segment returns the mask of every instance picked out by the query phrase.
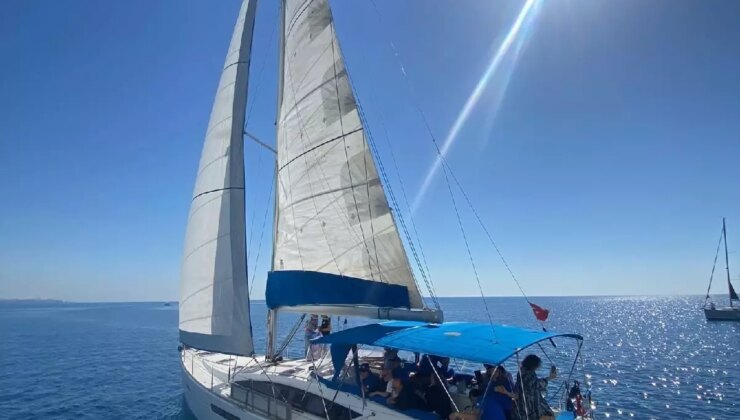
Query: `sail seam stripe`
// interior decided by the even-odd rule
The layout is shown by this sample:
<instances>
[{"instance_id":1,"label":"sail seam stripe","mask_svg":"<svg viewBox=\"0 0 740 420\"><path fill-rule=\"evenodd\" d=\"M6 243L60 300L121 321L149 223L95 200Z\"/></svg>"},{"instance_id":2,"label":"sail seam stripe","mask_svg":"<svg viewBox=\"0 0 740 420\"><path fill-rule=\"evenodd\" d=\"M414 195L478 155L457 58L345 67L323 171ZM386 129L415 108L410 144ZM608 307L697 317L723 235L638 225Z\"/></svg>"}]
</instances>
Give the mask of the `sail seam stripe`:
<instances>
[{"instance_id":1,"label":"sail seam stripe","mask_svg":"<svg viewBox=\"0 0 740 420\"><path fill-rule=\"evenodd\" d=\"M189 295L184 298L179 304L181 305L187 302L189 299L197 294L202 292L207 289L212 288L218 283L225 281L233 280L233 276L229 276L231 277L227 277L218 279L214 279L213 283L208 284L205 286L194 291Z\"/></svg>"},{"instance_id":2,"label":"sail seam stripe","mask_svg":"<svg viewBox=\"0 0 740 420\"><path fill-rule=\"evenodd\" d=\"M313 151L321 147L338 140L342 139L346 136L353 134L364 129L360 127L354 130L340 135L331 139L325 141L313 147L294 157L289 161L283 165L278 169L278 173L279 172L286 167L292 163L296 160Z\"/></svg>"},{"instance_id":3,"label":"sail seam stripe","mask_svg":"<svg viewBox=\"0 0 740 420\"><path fill-rule=\"evenodd\" d=\"M232 190L245 190L245 187L223 187L225 188L221 188L207 191L200 193L193 197L194 198L190 201L193 201L201 196L221 191Z\"/></svg>"},{"instance_id":4,"label":"sail seam stripe","mask_svg":"<svg viewBox=\"0 0 740 420\"><path fill-rule=\"evenodd\" d=\"M314 192L312 184L313 182L310 173L310 169L313 165L310 164L307 154L304 153L304 162L306 166L306 170L305 174L308 179L308 184L311 197L311 201L315 210L317 219L320 214L316 201L317 196ZM342 271L338 264L336 256L326 231L325 224L323 221L318 220L320 224L323 236L334 263L339 274L342 275ZM305 142L302 135L299 139L305 150Z\"/></svg>"},{"instance_id":5,"label":"sail seam stripe","mask_svg":"<svg viewBox=\"0 0 740 420\"><path fill-rule=\"evenodd\" d=\"M183 257L183 264L194 254L205 246L219 239L230 235L230 231L226 233L218 236L212 239L207 241L192 249L193 250Z\"/></svg>"},{"instance_id":6,"label":"sail seam stripe","mask_svg":"<svg viewBox=\"0 0 740 420\"><path fill-rule=\"evenodd\" d=\"M336 188L330 190L326 190L317 194L314 194L308 197L305 197L285 205L285 208L289 207L310 199L325 195L343 191L345 190L370 184L371 180L365 180L367 181L355 184L344 187Z\"/></svg>"},{"instance_id":7,"label":"sail seam stripe","mask_svg":"<svg viewBox=\"0 0 740 420\"><path fill-rule=\"evenodd\" d=\"M222 71L224 71L228 69L233 66L243 64L249 64L250 61L248 60L246 61L238 61L231 63L228 65L224 67Z\"/></svg>"},{"instance_id":8,"label":"sail seam stripe","mask_svg":"<svg viewBox=\"0 0 740 420\"><path fill-rule=\"evenodd\" d=\"M286 31L286 38L292 31L301 16L307 10L309 5L314 2L311 0L305 0L304 3L297 7L297 11L291 19L291 20Z\"/></svg>"}]
</instances>

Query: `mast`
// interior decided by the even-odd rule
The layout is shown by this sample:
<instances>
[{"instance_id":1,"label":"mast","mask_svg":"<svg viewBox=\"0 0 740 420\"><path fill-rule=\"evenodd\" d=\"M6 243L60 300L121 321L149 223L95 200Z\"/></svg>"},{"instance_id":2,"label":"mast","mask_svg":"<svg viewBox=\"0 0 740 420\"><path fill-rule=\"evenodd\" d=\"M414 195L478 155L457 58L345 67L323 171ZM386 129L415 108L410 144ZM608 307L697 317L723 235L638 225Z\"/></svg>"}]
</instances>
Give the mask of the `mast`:
<instances>
[{"instance_id":1,"label":"mast","mask_svg":"<svg viewBox=\"0 0 740 420\"><path fill-rule=\"evenodd\" d=\"M725 218L723 216L723 236L725 252L726 268L728 288L729 295L730 307L733 307L733 301L732 296L733 292L733 288L731 283L729 266L728 249L727 243L726 228Z\"/></svg>"},{"instance_id":2,"label":"mast","mask_svg":"<svg viewBox=\"0 0 740 420\"><path fill-rule=\"evenodd\" d=\"M283 1L280 1L279 24L280 33L278 60L278 83L277 104L275 126L277 128L280 111L282 105L284 74L283 76L284 58L284 45L285 5ZM270 272L275 270L275 259L278 220L278 196L279 192L278 187L278 153L276 153L275 161L273 213L273 234L271 264ZM267 343L266 358L269 360L274 357L275 347L275 341L277 333L277 309L269 309L267 316ZM276 136L276 150L278 143Z\"/></svg>"}]
</instances>

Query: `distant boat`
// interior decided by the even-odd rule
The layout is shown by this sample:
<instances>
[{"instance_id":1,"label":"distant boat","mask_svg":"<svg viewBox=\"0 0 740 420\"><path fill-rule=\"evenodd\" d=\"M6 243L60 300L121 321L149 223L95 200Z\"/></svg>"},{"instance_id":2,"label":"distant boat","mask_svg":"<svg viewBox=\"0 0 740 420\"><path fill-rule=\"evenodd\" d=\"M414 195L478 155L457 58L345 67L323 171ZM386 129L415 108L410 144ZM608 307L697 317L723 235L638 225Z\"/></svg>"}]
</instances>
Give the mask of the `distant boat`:
<instances>
[{"instance_id":1,"label":"distant boat","mask_svg":"<svg viewBox=\"0 0 740 420\"><path fill-rule=\"evenodd\" d=\"M182 375L185 400L197 419L271 419L438 418L431 410L401 410L387 404L385 399L370 398L359 384L360 368L377 372L385 366L383 359L362 352L360 345L409 351L421 358L447 357L495 366L538 343L560 337L576 339L581 357L582 336L491 324L445 323L438 303L431 309L423 300L396 223L396 217L410 240L400 213L393 212L385 195L390 186L382 184L361 110L356 101L338 41L328 0L281 0L277 136L274 148L244 131L246 99L256 0L244 0L233 34L207 130L191 204L182 266L179 324ZM256 354L252 332L246 260L244 135L275 154L273 256L266 286L267 322L265 355ZM283 353L307 313L312 315L305 331L322 315L322 337L307 345L306 353L292 360ZM331 315L393 320L329 333ZM281 346L276 342L278 312L304 313ZM561 418L590 418L590 403L581 405L579 398L577 406ZM453 396L447 395L456 411L470 402L464 388ZM569 375L563 390L581 391ZM389 357L388 362L405 366L399 360Z\"/></svg>"},{"instance_id":2,"label":"distant boat","mask_svg":"<svg viewBox=\"0 0 740 420\"><path fill-rule=\"evenodd\" d=\"M731 282L728 253L726 227L725 219L723 217L722 233L720 241L724 243L724 248L726 267L726 272L729 295L729 306L725 307L719 307L712 301L710 301L710 293L712 281L716 266L717 258L719 254L719 243L716 253L705 300L704 308L703 308L705 316L708 321L740 321L740 300Z\"/></svg>"}]
</instances>

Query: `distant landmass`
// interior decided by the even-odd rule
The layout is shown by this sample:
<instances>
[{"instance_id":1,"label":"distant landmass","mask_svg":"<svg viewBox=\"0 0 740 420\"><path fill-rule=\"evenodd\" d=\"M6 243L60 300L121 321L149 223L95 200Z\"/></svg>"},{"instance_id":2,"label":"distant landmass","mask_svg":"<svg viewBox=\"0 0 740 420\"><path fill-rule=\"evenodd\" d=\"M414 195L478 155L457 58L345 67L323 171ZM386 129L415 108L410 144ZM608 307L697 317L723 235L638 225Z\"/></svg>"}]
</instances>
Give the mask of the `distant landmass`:
<instances>
[{"instance_id":1,"label":"distant landmass","mask_svg":"<svg viewBox=\"0 0 740 420\"><path fill-rule=\"evenodd\" d=\"M45 306L55 306L65 304L66 302L62 300L52 299L4 299L0 298L0 306L9 307L7 306L16 307L22 307Z\"/></svg>"}]
</instances>

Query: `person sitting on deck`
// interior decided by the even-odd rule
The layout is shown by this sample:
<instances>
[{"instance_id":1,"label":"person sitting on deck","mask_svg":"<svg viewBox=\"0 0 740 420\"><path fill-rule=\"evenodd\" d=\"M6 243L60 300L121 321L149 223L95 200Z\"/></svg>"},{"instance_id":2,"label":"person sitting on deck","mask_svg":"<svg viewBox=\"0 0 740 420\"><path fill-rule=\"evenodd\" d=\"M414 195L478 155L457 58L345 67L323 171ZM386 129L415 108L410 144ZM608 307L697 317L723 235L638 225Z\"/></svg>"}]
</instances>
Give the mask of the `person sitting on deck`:
<instances>
[{"instance_id":1,"label":"person sitting on deck","mask_svg":"<svg viewBox=\"0 0 740 420\"><path fill-rule=\"evenodd\" d=\"M379 396L385 398L390 397L392 392L392 383L393 385L392 376L392 371L389 369L383 369L380 382L377 389L372 391L367 396L372 397Z\"/></svg>"},{"instance_id":2,"label":"person sitting on deck","mask_svg":"<svg viewBox=\"0 0 740 420\"><path fill-rule=\"evenodd\" d=\"M381 381L377 374L371 372L370 367L368 363L363 363L359 368L359 372L360 382L363 390L365 394L369 394L376 391L381 391ZM385 389L385 384L383 384L383 389Z\"/></svg>"},{"instance_id":3,"label":"person sitting on deck","mask_svg":"<svg viewBox=\"0 0 740 420\"><path fill-rule=\"evenodd\" d=\"M536 371L542 364L540 357L530 354L524 358L521 364L520 369L514 389L517 396L515 401L516 407L515 413L518 419L523 420L554 420L554 415L543 395L543 391L547 388L548 381L557 378L555 366L553 365L548 378L537 378Z\"/></svg>"},{"instance_id":4,"label":"person sitting on deck","mask_svg":"<svg viewBox=\"0 0 740 420\"><path fill-rule=\"evenodd\" d=\"M391 406L399 410L407 410L423 408L424 405L422 400L418 396L413 388L413 385L407 382L405 383L399 375L400 372L396 371L392 381L392 391L391 396L387 398L387 403Z\"/></svg>"},{"instance_id":5,"label":"person sitting on deck","mask_svg":"<svg viewBox=\"0 0 740 420\"><path fill-rule=\"evenodd\" d=\"M495 368L492 377L491 382L488 386L488 393L492 393L491 397L493 401L486 408L497 411L496 417L491 418L499 418L508 420L512 419L513 400L518 396L513 393L513 385L505 368L501 364Z\"/></svg>"},{"instance_id":6,"label":"person sitting on deck","mask_svg":"<svg viewBox=\"0 0 740 420\"><path fill-rule=\"evenodd\" d=\"M430 378L430 384L426 388L424 394L424 399L426 403L426 409L434 412L442 418L447 419L453 411L449 395L445 392L444 385L440 383L436 375L432 374Z\"/></svg>"}]
</instances>

